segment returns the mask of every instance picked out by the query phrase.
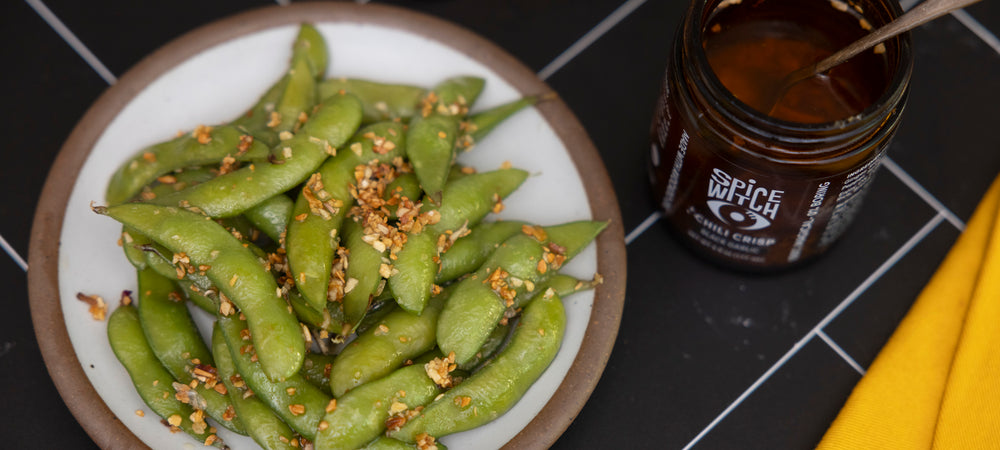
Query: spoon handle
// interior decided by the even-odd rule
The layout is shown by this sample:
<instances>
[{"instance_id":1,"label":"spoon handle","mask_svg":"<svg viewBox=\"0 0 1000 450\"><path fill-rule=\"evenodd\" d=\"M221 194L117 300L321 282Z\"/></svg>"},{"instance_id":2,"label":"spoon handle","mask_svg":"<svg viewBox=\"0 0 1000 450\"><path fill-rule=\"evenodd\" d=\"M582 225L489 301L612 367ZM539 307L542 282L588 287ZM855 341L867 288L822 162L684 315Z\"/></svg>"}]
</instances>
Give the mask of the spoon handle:
<instances>
[{"instance_id":1,"label":"spoon handle","mask_svg":"<svg viewBox=\"0 0 1000 450\"><path fill-rule=\"evenodd\" d=\"M844 48L819 62L810 70L811 74L822 73L857 55L863 51L897 35L958 9L963 8L981 0L926 0L888 24L861 38Z\"/></svg>"}]
</instances>

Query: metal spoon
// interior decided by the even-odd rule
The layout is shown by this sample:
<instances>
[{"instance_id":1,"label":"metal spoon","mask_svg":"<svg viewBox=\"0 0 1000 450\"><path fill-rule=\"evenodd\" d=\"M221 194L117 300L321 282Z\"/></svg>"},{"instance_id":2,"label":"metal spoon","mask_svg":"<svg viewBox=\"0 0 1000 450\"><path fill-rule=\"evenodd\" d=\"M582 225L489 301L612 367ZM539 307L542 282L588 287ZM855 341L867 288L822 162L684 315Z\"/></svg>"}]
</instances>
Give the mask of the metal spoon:
<instances>
[{"instance_id":1,"label":"metal spoon","mask_svg":"<svg viewBox=\"0 0 1000 450\"><path fill-rule=\"evenodd\" d=\"M768 110L768 114L772 113L774 108L793 86L800 82L827 71L866 50L882 42L953 11L975 3L981 0L926 0L894 20L870 33L826 58L815 63L798 69L784 77L775 94L766 98L773 99Z\"/></svg>"}]
</instances>

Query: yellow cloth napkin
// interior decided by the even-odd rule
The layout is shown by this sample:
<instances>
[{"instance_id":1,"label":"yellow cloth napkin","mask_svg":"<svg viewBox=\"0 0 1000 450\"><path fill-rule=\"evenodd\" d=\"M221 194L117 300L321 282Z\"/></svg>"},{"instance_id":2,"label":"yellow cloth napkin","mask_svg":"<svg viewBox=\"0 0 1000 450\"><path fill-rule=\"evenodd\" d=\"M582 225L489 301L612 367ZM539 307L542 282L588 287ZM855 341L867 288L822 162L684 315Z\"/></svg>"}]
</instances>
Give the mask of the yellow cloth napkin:
<instances>
[{"instance_id":1,"label":"yellow cloth napkin","mask_svg":"<svg viewBox=\"0 0 1000 450\"><path fill-rule=\"evenodd\" d=\"M1000 206L1000 178L989 189L957 242L858 385L818 446L821 450L860 449L963 449L1000 448L1000 222L997 217Z\"/></svg>"}]
</instances>

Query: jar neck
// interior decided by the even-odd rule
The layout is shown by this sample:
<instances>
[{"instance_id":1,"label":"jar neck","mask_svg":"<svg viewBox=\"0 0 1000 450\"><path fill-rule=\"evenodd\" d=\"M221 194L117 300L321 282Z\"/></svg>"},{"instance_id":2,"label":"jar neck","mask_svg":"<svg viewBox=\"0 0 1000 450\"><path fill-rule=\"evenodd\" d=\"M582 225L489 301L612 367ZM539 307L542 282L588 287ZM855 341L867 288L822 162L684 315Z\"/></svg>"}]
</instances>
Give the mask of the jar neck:
<instances>
[{"instance_id":1,"label":"jar neck","mask_svg":"<svg viewBox=\"0 0 1000 450\"><path fill-rule=\"evenodd\" d=\"M844 119L823 123L798 123L773 118L740 101L724 86L711 67L705 48L705 28L714 10L723 0L697 0L692 3L678 36L673 70L683 73L681 87L692 102L695 110L703 113L706 120L729 136L739 136L739 141L747 143L739 149L764 159L789 164L812 164L836 161L865 150L869 141L881 141L893 133L905 104L912 65L909 34L907 33L885 42L889 77L886 89L878 99L859 113ZM903 13L895 1L878 0L858 0L860 9L865 11L865 19L877 28Z\"/></svg>"}]
</instances>

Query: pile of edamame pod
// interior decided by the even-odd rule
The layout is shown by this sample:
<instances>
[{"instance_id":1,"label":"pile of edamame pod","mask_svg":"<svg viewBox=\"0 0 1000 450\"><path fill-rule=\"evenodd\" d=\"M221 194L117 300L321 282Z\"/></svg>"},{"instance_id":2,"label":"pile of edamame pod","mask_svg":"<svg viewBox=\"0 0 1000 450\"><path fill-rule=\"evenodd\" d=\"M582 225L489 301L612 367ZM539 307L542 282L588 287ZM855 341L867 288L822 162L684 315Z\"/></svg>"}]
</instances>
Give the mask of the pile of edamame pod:
<instances>
[{"instance_id":1,"label":"pile of edamame pod","mask_svg":"<svg viewBox=\"0 0 1000 450\"><path fill-rule=\"evenodd\" d=\"M559 273L560 267L590 243L607 223L582 221L549 226L513 221L482 222L527 178L527 171L506 167L484 173L455 164L456 153L470 149L504 119L539 100L531 96L471 115L469 109L483 88L484 79L466 76L445 79L431 89L356 79L324 79L329 51L315 27L303 24L293 45L289 70L246 113L225 124L203 127L141 150L116 171L107 189L107 205L92 209L123 224L121 244L139 279L136 299L126 296L108 320L108 336L114 353L127 370L141 398L172 432L183 431L204 444L225 447L215 425L250 436L264 448L437 448L439 437L483 425L508 411L550 364L561 344L566 317L559 297L593 287L601 279L581 280ZM215 318L211 342L205 343L192 319L189 302Z\"/></svg>"}]
</instances>

